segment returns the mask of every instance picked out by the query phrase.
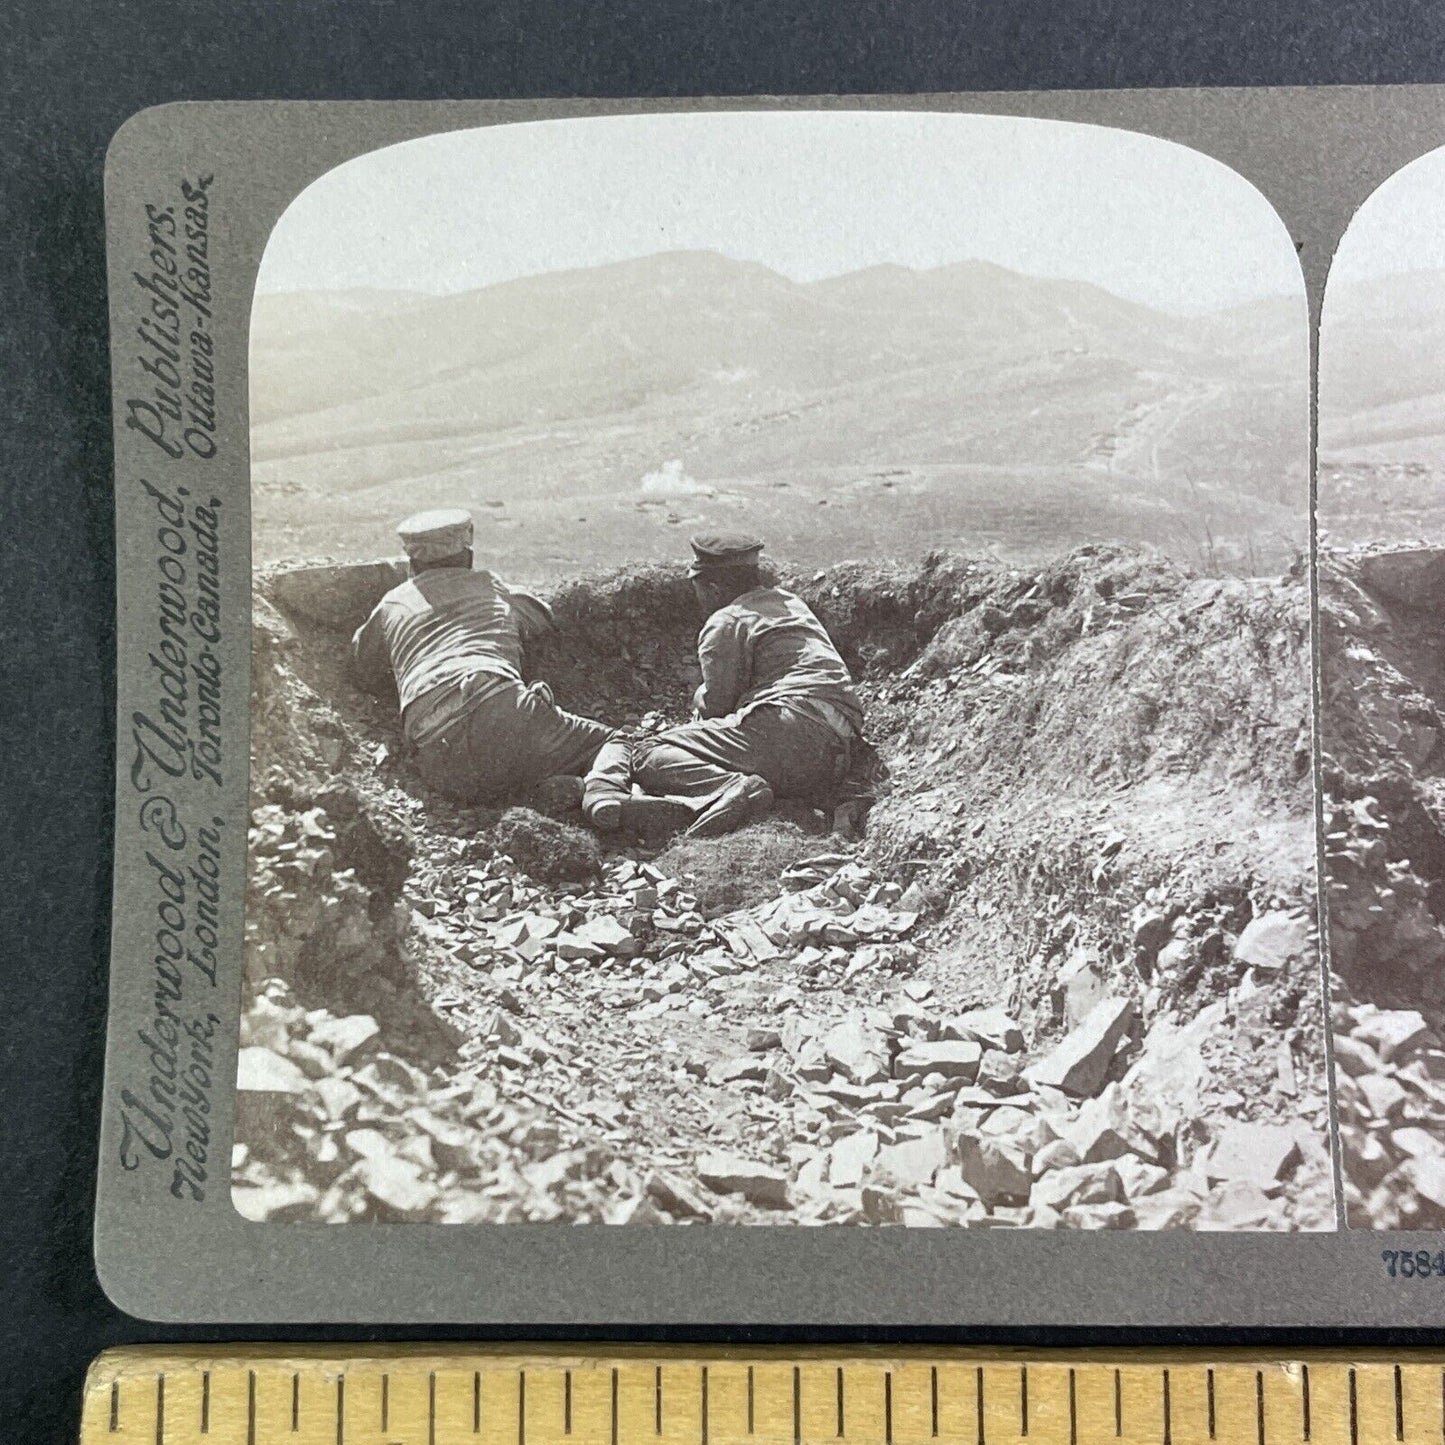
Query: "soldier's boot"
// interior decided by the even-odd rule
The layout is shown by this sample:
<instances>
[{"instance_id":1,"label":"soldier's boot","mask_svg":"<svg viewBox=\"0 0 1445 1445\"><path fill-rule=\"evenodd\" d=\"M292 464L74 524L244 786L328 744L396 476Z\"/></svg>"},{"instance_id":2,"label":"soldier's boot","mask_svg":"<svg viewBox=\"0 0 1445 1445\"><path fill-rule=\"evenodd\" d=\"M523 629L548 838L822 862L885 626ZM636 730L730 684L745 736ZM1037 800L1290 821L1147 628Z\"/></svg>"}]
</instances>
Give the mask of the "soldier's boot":
<instances>
[{"instance_id":1,"label":"soldier's boot","mask_svg":"<svg viewBox=\"0 0 1445 1445\"><path fill-rule=\"evenodd\" d=\"M587 820L599 832L626 832L638 834L647 839L664 837L681 830L693 821L695 810L687 802L676 798L637 794L627 795L608 794L588 801L583 809Z\"/></svg>"},{"instance_id":2,"label":"soldier's boot","mask_svg":"<svg viewBox=\"0 0 1445 1445\"><path fill-rule=\"evenodd\" d=\"M741 828L765 815L773 806L774 794L766 780L758 775L742 775L733 779L712 799L687 830L688 837L714 838Z\"/></svg>"}]
</instances>

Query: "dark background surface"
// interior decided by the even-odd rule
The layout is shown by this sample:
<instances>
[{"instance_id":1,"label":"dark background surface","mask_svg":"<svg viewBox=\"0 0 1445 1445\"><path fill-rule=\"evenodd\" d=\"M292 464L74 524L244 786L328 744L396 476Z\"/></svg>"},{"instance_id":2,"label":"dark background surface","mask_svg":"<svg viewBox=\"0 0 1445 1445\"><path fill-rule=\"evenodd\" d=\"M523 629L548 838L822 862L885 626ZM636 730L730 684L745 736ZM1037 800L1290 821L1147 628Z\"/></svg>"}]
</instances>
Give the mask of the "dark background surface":
<instances>
[{"instance_id":1,"label":"dark background surface","mask_svg":"<svg viewBox=\"0 0 1445 1445\"><path fill-rule=\"evenodd\" d=\"M90 1235L105 998L113 752L113 550L101 176L104 146L125 117L146 106L174 99L611 96L1445 81L1445 6L1434 0L1341 4L1320 0L1158 4L1158 0L819 0L787 6L748 0L233 0L11 0L0 26L0 105L5 109L0 172L0 347L5 415L0 437L0 976L5 1012L0 1044L0 1290L5 1350L0 1356L0 1438L18 1445L74 1439L79 1388L87 1361L108 1344L149 1340L327 1337L327 1331L187 1330L138 1324L111 1308L93 1278ZM345 1330L333 1338L408 1338L408 1331ZM1014 1334L1011 1342L1084 1343L1080 1336ZM1273 1343L1341 1343L1318 1335ZM762 1338L742 1328L710 1339ZM871 1338L926 1338L892 1331Z\"/></svg>"}]
</instances>

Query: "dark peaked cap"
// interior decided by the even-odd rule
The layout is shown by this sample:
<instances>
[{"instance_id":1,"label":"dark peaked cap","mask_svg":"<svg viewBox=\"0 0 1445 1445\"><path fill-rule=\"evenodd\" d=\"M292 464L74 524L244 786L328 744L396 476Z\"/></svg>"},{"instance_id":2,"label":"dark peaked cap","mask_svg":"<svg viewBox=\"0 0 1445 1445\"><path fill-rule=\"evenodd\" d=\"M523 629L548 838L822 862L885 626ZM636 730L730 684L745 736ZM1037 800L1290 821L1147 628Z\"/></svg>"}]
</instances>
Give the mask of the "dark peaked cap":
<instances>
[{"instance_id":1,"label":"dark peaked cap","mask_svg":"<svg viewBox=\"0 0 1445 1445\"><path fill-rule=\"evenodd\" d=\"M692 575L716 568L756 564L764 544L759 538L743 533L698 534L689 540L694 554L694 561L690 570Z\"/></svg>"}]
</instances>

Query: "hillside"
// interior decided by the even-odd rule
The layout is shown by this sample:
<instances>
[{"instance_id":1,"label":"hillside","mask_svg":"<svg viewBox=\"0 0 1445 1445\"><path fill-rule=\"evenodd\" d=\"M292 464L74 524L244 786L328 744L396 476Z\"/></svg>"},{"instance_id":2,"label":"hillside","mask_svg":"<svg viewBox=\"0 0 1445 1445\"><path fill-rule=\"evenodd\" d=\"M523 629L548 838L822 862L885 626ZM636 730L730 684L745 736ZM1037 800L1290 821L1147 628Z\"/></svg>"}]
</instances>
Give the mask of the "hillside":
<instances>
[{"instance_id":1,"label":"hillside","mask_svg":"<svg viewBox=\"0 0 1445 1445\"><path fill-rule=\"evenodd\" d=\"M1321 444L1330 454L1344 456L1383 455L1382 450L1435 438L1437 447L1445 436L1445 382L1438 362L1445 339L1445 272L1422 271L1336 284L1327 295L1322 323L1327 339L1321 354ZM1432 417L1428 426L1406 425L1411 406L1419 407L1418 418Z\"/></svg>"},{"instance_id":2,"label":"hillside","mask_svg":"<svg viewBox=\"0 0 1445 1445\"><path fill-rule=\"evenodd\" d=\"M1445 352L1445 272L1422 271L1330 286L1326 299L1320 342L1320 527L1339 545L1379 542L1445 542L1445 375L1439 360Z\"/></svg>"},{"instance_id":3,"label":"hillside","mask_svg":"<svg viewBox=\"0 0 1445 1445\"><path fill-rule=\"evenodd\" d=\"M658 561L676 555L685 525L755 526L784 553L817 566L850 555L919 556L929 543L984 547L1008 558L1041 560L1074 540L1137 539L1217 571L1280 568L1305 541L1305 373L1303 303L1268 302L1205 318L1169 317L1082 283L1027 277L981 261L919 271L883 266L808 284L711 253L689 251L521 279L450 297L352 292L257 297L251 351L256 559L322 554L359 559L387 549L396 516L416 506L463 503L485 518L482 547L506 552L515 574L551 579L622 557Z\"/></svg>"}]
</instances>

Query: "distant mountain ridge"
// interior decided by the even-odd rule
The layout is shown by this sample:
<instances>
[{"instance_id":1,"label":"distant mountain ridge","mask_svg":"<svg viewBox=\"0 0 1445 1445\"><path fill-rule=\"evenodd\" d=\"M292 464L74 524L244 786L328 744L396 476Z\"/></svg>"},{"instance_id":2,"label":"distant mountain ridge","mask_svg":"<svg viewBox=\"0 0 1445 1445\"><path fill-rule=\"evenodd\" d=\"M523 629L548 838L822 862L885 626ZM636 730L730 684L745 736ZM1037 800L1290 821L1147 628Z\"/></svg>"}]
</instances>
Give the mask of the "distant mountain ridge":
<instances>
[{"instance_id":1,"label":"distant mountain ridge","mask_svg":"<svg viewBox=\"0 0 1445 1445\"><path fill-rule=\"evenodd\" d=\"M1197 324L1120 298L1090 283L1029 277L986 261L967 261L922 271L888 264L812 282L796 282L758 263L734 261L714 252L669 252L589 268L524 277L453 295L359 291L262 294L253 312L253 425L264 426L289 415L343 406L349 401L417 389L419 381L453 376L460 367L512 366L546 348L561 372L572 373L589 345L615 341L619 355L588 357L606 367L644 350L657 359L656 383L667 385L689 361L699 370L753 362L767 348L797 384L807 378L798 368L824 367L833 374L883 363L888 347L904 347L908 358L1008 348L1010 336L1023 345L1077 341L1153 354L1162 343L1186 346ZM330 346L335 364L308 385L271 364L299 345Z\"/></svg>"},{"instance_id":2,"label":"distant mountain ridge","mask_svg":"<svg viewBox=\"0 0 1445 1445\"><path fill-rule=\"evenodd\" d=\"M351 292L258 295L251 337L252 442L258 551L281 556L320 533L324 508L346 519L344 548L357 527L377 532L399 505L452 501L512 509L502 518L534 538L550 525L536 508L578 500L572 514L625 539L638 525L619 521L644 476L673 463L717 501L679 515L775 514L778 488L819 490L897 484L886 505L870 492L850 501L911 547L904 526L957 528L983 506L1006 534L1013 514L1025 532L1061 509L1122 514L1197 505L1199 491L1256 510L1259 497L1292 506L1303 475L1307 348L1303 299L1266 301L1205 318L1167 315L1084 282L1031 277L976 259L922 271L885 265L806 283L712 252L667 252L588 268L523 277L452 296ZM814 545L822 513L802 513L796 494L785 506L796 545ZM638 546L674 547L649 517ZM1169 530L1135 515L1124 526ZM1082 535L1115 535L1100 521ZM568 558L586 540L568 535Z\"/></svg>"}]
</instances>

